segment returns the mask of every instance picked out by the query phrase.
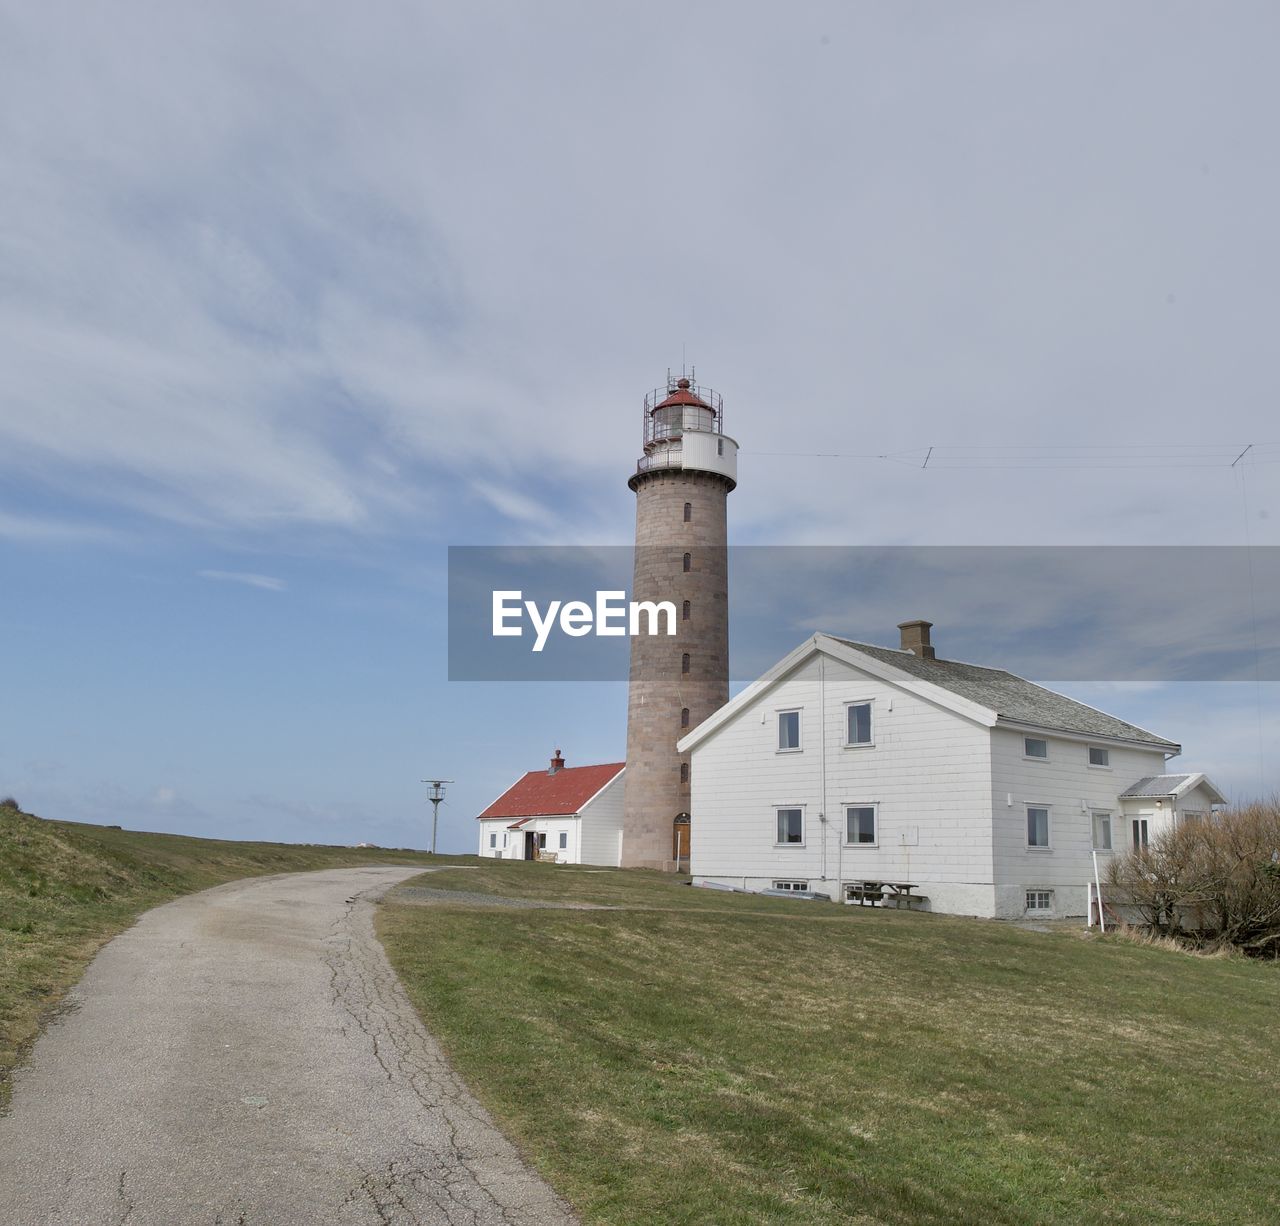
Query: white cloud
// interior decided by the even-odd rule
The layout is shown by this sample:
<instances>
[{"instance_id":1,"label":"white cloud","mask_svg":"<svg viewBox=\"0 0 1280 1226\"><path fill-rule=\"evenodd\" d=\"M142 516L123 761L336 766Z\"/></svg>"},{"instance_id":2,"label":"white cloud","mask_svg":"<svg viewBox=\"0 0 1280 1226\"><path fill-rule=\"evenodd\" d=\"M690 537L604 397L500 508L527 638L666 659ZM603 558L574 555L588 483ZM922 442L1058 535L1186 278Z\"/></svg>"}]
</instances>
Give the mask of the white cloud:
<instances>
[{"instance_id":1,"label":"white cloud","mask_svg":"<svg viewBox=\"0 0 1280 1226\"><path fill-rule=\"evenodd\" d=\"M0 511L0 538L23 543L65 543L102 542L120 539L118 533L99 525L23 515L16 515Z\"/></svg>"},{"instance_id":2,"label":"white cloud","mask_svg":"<svg viewBox=\"0 0 1280 1226\"><path fill-rule=\"evenodd\" d=\"M1273 166L1238 151L1267 146L1278 90L1266 52L1278 30L1275 10L1248 7L1226 24L1211 13L1139 3L1086 16L979 4L923 25L906 9L813 4L788 13L658 5L627 13L559 4L492 10L390 3L374 11L231 4L188 11L157 3L80 15L73 34L48 6L9 4L0 63L0 173L24 187L0 203L0 466L54 490L204 530L317 527L362 535L421 520L425 500L478 474L525 499L540 476L605 494L597 520L621 540L630 529L624 476L638 449L639 398L682 350L727 394L728 427L746 451L731 514L739 539L848 542L1240 541L1236 478L1218 469L1087 471L913 469L897 463L750 455L773 451L878 453L950 445L1212 442L1259 437L1273 390L1268 292L1280 272ZM1254 509L1266 512L1276 492L1259 466ZM1256 527L1278 540L1278 515Z\"/></svg>"},{"instance_id":3,"label":"white cloud","mask_svg":"<svg viewBox=\"0 0 1280 1226\"><path fill-rule=\"evenodd\" d=\"M247 572L232 572L217 570L202 570L197 572L199 577L216 581L232 582L266 590L279 592L288 589L285 580L270 576Z\"/></svg>"}]
</instances>

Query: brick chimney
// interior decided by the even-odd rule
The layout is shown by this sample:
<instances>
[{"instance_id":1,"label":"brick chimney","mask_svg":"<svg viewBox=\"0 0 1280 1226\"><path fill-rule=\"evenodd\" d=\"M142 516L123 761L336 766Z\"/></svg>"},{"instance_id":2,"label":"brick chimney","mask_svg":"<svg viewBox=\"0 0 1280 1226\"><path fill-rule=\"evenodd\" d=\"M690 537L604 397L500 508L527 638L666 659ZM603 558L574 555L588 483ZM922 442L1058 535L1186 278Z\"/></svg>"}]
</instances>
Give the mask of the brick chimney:
<instances>
[{"instance_id":1,"label":"brick chimney","mask_svg":"<svg viewBox=\"0 0 1280 1226\"><path fill-rule=\"evenodd\" d=\"M550 761L549 769L547 773L553 775L565 767L565 762L561 754L561 751L558 747L555 751L555 755Z\"/></svg>"},{"instance_id":2,"label":"brick chimney","mask_svg":"<svg viewBox=\"0 0 1280 1226\"><path fill-rule=\"evenodd\" d=\"M912 620L897 624L901 634L900 648L904 651L909 651L924 659L934 659L936 655L934 647L930 644L930 631L933 624L926 620Z\"/></svg>"}]
</instances>

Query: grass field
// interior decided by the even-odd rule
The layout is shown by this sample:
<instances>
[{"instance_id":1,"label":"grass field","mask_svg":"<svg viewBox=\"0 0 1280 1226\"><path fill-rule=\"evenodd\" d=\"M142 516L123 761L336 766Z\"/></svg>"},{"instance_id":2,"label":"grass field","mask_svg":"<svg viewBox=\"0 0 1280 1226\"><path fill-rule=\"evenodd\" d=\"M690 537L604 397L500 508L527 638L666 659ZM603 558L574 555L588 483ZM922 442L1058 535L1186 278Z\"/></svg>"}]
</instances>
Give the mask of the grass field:
<instances>
[{"instance_id":1,"label":"grass field","mask_svg":"<svg viewBox=\"0 0 1280 1226\"><path fill-rule=\"evenodd\" d=\"M104 941L130 925L141 912L179 895L247 876L360 864L439 862L426 853L221 841L143 833L40 819L8 807L0 807L0 1107L7 1098L7 1075L37 1032L41 1019L55 1007Z\"/></svg>"},{"instance_id":2,"label":"grass field","mask_svg":"<svg viewBox=\"0 0 1280 1226\"><path fill-rule=\"evenodd\" d=\"M381 937L423 1016L474 1090L533 1161L592 1223L1274 1223L1280 1220L1276 1159L1280 1146L1280 974L1274 965L1196 956L1080 934L1034 932L989 922L695 891L657 875L487 862L481 867L435 873L420 885L533 899L598 902L620 910L514 909L466 901L441 905L396 890L379 911Z\"/></svg>"}]
</instances>

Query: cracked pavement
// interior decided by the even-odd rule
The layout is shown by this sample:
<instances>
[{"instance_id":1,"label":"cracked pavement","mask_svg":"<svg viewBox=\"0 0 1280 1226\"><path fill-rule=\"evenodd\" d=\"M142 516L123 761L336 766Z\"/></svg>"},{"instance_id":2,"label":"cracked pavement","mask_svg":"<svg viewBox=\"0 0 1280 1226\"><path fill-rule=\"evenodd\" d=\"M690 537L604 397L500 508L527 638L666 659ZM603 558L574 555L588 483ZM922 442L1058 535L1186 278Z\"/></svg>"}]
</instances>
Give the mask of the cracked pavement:
<instances>
[{"instance_id":1,"label":"cracked pavement","mask_svg":"<svg viewBox=\"0 0 1280 1226\"><path fill-rule=\"evenodd\" d=\"M256 878L228 884L160 906L103 948L14 1080L11 1111L0 1119L0 1204L5 1226L197 1224L228 1226L498 1223L519 1226L575 1222L570 1210L526 1164L453 1072L418 1018L373 933L373 899L422 869L370 867Z\"/></svg>"}]
</instances>

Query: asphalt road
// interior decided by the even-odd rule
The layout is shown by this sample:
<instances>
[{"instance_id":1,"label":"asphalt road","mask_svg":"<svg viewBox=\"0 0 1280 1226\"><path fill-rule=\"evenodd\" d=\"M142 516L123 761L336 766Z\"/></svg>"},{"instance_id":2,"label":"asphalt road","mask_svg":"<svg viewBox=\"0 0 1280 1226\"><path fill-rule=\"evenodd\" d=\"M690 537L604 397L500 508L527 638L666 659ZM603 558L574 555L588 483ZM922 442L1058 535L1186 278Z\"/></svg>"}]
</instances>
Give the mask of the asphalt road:
<instances>
[{"instance_id":1,"label":"asphalt road","mask_svg":"<svg viewBox=\"0 0 1280 1226\"><path fill-rule=\"evenodd\" d=\"M236 881L156 908L102 950L70 998L70 1008L38 1041L28 1066L15 1075L10 1115L0 1118L0 1218L6 1226L181 1226L311 1226L401 1223L532 1224L573 1222L568 1209L525 1164L452 1072L418 1019L372 932L373 898L422 869L370 867Z\"/></svg>"}]
</instances>

